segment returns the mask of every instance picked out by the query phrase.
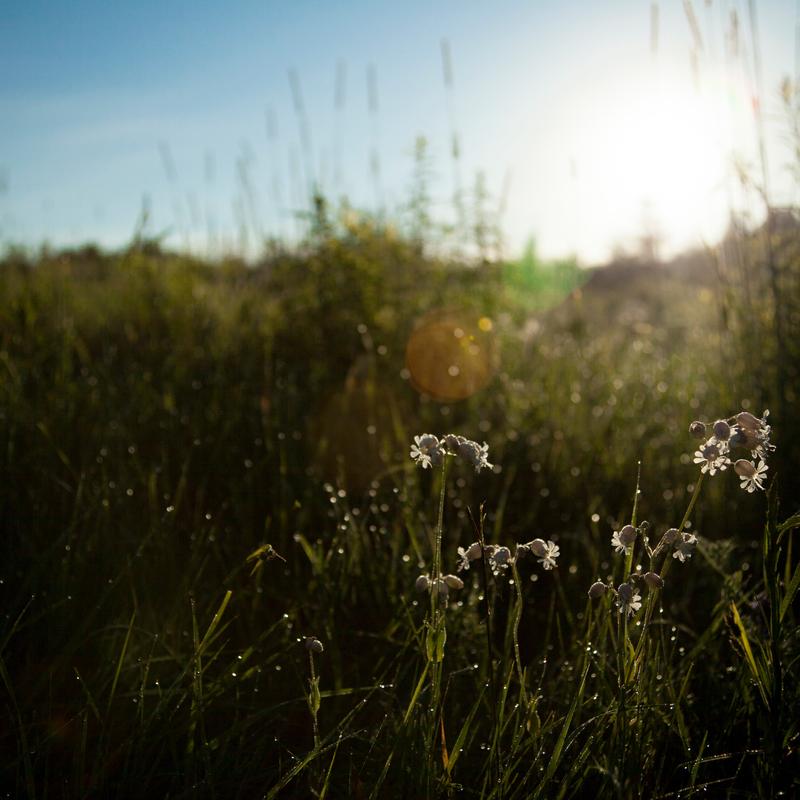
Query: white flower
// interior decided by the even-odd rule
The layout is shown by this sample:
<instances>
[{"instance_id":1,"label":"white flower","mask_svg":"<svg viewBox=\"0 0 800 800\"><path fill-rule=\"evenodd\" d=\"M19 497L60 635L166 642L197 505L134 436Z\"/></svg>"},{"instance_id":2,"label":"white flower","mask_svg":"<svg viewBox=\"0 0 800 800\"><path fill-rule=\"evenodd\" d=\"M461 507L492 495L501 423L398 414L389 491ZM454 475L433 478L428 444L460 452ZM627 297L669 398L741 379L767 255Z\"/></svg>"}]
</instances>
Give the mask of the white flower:
<instances>
[{"instance_id":1,"label":"white flower","mask_svg":"<svg viewBox=\"0 0 800 800\"><path fill-rule=\"evenodd\" d=\"M697 543L697 537L693 534L685 532L681 534L681 538L676 542L673 557L684 563L686 559L691 557L695 546Z\"/></svg>"},{"instance_id":2,"label":"white flower","mask_svg":"<svg viewBox=\"0 0 800 800\"><path fill-rule=\"evenodd\" d=\"M553 542L548 540L545 546L545 551L542 557L537 560L547 572L556 566L556 560L560 553L560 548Z\"/></svg>"},{"instance_id":3,"label":"white flower","mask_svg":"<svg viewBox=\"0 0 800 800\"><path fill-rule=\"evenodd\" d=\"M432 465L438 465L441 461L444 454L440 443L437 437L431 434L421 434L423 435L414 437L414 443L411 447L410 452L410 457L425 469Z\"/></svg>"},{"instance_id":4,"label":"white flower","mask_svg":"<svg viewBox=\"0 0 800 800\"><path fill-rule=\"evenodd\" d=\"M734 465L734 469L741 481L740 488L752 494L756 489L761 490L765 489L763 483L766 479L766 474L769 468L762 457L757 466L750 461L743 459L737 460Z\"/></svg>"},{"instance_id":5,"label":"white flower","mask_svg":"<svg viewBox=\"0 0 800 800\"><path fill-rule=\"evenodd\" d=\"M470 561L481 558L482 550L480 542L473 542L468 548L458 547L457 552L459 560L457 567L457 571L468 570L470 567Z\"/></svg>"},{"instance_id":6,"label":"white flower","mask_svg":"<svg viewBox=\"0 0 800 800\"><path fill-rule=\"evenodd\" d=\"M504 546L496 546L493 549L489 557L493 574L498 575L501 569L506 569L510 563L511 557L510 549Z\"/></svg>"},{"instance_id":7,"label":"white flower","mask_svg":"<svg viewBox=\"0 0 800 800\"><path fill-rule=\"evenodd\" d=\"M716 472L725 470L731 462L727 456L728 450L728 443L719 441L715 437L711 437L702 447L695 452L694 463L701 464L701 472L713 476Z\"/></svg>"},{"instance_id":8,"label":"white flower","mask_svg":"<svg viewBox=\"0 0 800 800\"><path fill-rule=\"evenodd\" d=\"M488 444L484 442L482 446L472 440L462 439L458 444L458 453L462 458L475 467L475 471L479 473L482 468L493 468L492 464L488 462Z\"/></svg>"},{"instance_id":9,"label":"white flower","mask_svg":"<svg viewBox=\"0 0 800 800\"><path fill-rule=\"evenodd\" d=\"M737 415L731 442L735 446L742 447L750 450L753 458L765 459L768 452L775 451L775 446L770 441L771 426L767 422L769 415L769 411L765 409L761 419L748 412L742 412Z\"/></svg>"},{"instance_id":10,"label":"white flower","mask_svg":"<svg viewBox=\"0 0 800 800\"><path fill-rule=\"evenodd\" d=\"M624 553L627 555L630 551L631 546L624 544L620 537L620 532L614 531L611 539L611 543L617 553Z\"/></svg>"},{"instance_id":11,"label":"white flower","mask_svg":"<svg viewBox=\"0 0 800 800\"><path fill-rule=\"evenodd\" d=\"M628 583L623 583L617 589L617 595L616 604L620 613L626 613L631 616L642 607L641 597L634 587Z\"/></svg>"}]
</instances>

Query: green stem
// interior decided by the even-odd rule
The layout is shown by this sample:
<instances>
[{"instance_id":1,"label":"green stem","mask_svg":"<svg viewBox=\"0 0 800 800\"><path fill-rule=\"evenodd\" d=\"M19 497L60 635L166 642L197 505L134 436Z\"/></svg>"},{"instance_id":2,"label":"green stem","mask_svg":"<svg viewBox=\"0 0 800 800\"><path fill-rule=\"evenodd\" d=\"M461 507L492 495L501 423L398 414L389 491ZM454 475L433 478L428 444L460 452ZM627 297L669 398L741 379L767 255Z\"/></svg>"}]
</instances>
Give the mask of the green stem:
<instances>
[{"instance_id":1,"label":"green stem","mask_svg":"<svg viewBox=\"0 0 800 800\"><path fill-rule=\"evenodd\" d=\"M645 618L636 651L637 658L641 653L645 644L656 602L660 590L649 590L646 605ZM693 492L678 529L682 534L699 497L705 474L701 472L695 484ZM664 579L670 568L673 559L664 557L659 577ZM663 537L654 551L654 555L662 550ZM656 567L651 557L651 571Z\"/></svg>"},{"instance_id":2,"label":"green stem","mask_svg":"<svg viewBox=\"0 0 800 800\"><path fill-rule=\"evenodd\" d=\"M512 570L517 599L513 623L513 640L514 654L520 687L522 702L526 709L528 704L526 688L526 682L521 660L518 635L519 626L521 621L523 606L523 597L520 578L516 564L516 554L512 564Z\"/></svg>"}]
</instances>

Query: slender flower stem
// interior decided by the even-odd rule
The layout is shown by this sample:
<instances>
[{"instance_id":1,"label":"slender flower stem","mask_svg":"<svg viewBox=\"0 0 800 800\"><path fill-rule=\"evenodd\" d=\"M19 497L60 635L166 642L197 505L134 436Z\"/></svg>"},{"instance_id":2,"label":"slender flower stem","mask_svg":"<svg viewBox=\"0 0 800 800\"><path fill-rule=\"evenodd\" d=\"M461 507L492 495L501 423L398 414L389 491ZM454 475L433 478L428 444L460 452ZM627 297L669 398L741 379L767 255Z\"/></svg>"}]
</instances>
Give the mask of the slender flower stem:
<instances>
[{"instance_id":1,"label":"slender flower stem","mask_svg":"<svg viewBox=\"0 0 800 800\"><path fill-rule=\"evenodd\" d=\"M648 594L646 605L645 617L640 638L636 650L636 657L640 655L645 645L658 594L662 590L651 590ZM703 482L704 474L701 472L695 486L691 497L678 529L682 534L699 497ZM662 579L666 576L673 560L665 557L659 574ZM662 549L661 541L654 551L654 555ZM651 570L655 570L655 565L651 558Z\"/></svg>"},{"instance_id":2,"label":"slender flower stem","mask_svg":"<svg viewBox=\"0 0 800 800\"><path fill-rule=\"evenodd\" d=\"M514 582L517 598L517 602L514 614L513 627L513 641L514 653L521 693L523 705L527 708L528 703L525 677L522 665L519 644L518 633L522 615L523 605L523 597L520 578L516 564L516 554L511 564Z\"/></svg>"},{"instance_id":3,"label":"slender flower stem","mask_svg":"<svg viewBox=\"0 0 800 800\"><path fill-rule=\"evenodd\" d=\"M445 455L442 464L441 483L435 543L433 551L431 577L431 619L428 633L427 654L428 660L432 661L430 674L431 678L431 707L433 714L431 745L429 758L432 763L436 737L439 731L441 678L442 661L445 635L445 620L441 612L441 597L439 592L441 575L441 554L443 533L444 508L446 493L446 481L449 455Z\"/></svg>"}]
</instances>

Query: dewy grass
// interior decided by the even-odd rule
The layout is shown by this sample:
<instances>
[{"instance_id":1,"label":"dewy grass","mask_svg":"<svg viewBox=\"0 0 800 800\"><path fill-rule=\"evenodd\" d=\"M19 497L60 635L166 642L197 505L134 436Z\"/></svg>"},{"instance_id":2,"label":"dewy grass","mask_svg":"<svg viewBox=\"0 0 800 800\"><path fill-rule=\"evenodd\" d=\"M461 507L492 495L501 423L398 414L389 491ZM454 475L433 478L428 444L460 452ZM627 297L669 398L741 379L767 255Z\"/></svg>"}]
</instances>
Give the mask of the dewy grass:
<instances>
[{"instance_id":1,"label":"dewy grass","mask_svg":"<svg viewBox=\"0 0 800 800\"><path fill-rule=\"evenodd\" d=\"M12 797L495 797L548 797L773 796L797 794L798 636L797 508L790 492L778 508L778 483L792 470L792 419L759 412L777 406L753 374L771 370L769 340L752 338L748 358L724 357L742 331L713 325L704 285L687 294L685 281L665 277L657 293L645 282L604 293L591 286L536 321L490 268L459 272L358 219L343 239L321 232L303 253L277 253L267 269L205 264L169 254L68 254L5 262L0 274L0 585L0 790ZM470 356L469 320L490 320L490 387L458 403L422 396L404 357L404 343L419 310L445 306L463 308L468 321L453 336ZM479 430L481 444L452 436L413 439L414 430ZM690 438L679 432L699 407L737 411L693 423ZM633 515L629 483L638 459L643 463ZM314 633L325 652L307 648L304 633Z\"/></svg>"}]
</instances>

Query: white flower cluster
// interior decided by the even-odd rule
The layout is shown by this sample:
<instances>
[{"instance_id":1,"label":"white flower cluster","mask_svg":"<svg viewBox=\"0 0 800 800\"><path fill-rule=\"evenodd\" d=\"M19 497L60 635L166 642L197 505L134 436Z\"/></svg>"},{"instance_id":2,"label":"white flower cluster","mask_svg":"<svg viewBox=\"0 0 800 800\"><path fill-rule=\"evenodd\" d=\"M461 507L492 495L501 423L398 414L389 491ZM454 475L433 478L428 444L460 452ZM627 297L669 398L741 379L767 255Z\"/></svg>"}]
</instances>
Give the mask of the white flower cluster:
<instances>
[{"instance_id":1,"label":"white flower cluster","mask_svg":"<svg viewBox=\"0 0 800 800\"><path fill-rule=\"evenodd\" d=\"M769 411L765 411L760 419L749 412L743 411L728 419L719 419L711 427L712 433L694 454L694 463L699 464L702 472L713 476L716 472L725 470L732 462L729 454L736 449L749 450L751 459L741 458L733 463L734 470L741 481L740 487L750 493L763 489L768 467L766 462L767 454L776 448L770 442L771 428L767 422ZM707 425L699 420L690 425L690 433L698 439L706 438Z\"/></svg>"},{"instance_id":2,"label":"white flower cluster","mask_svg":"<svg viewBox=\"0 0 800 800\"><path fill-rule=\"evenodd\" d=\"M639 611L642 605L642 597L639 590L646 587L652 590L663 588L664 582L659 574L651 571L643 574L638 571L631 574L627 581L619 585L616 589L610 584L606 584L600 581L593 583L588 592L589 597L593 599L600 598L610 591L614 596L614 604L620 614L626 613L629 617Z\"/></svg>"},{"instance_id":3,"label":"white flower cluster","mask_svg":"<svg viewBox=\"0 0 800 800\"><path fill-rule=\"evenodd\" d=\"M474 467L477 473L484 468L492 468L492 464L488 462L488 445L484 442L481 446L476 442L455 434L448 434L440 438L432 434L425 434L415 436L410 451L410 456L416 463L424 468L441 465L447 455L458 456Z\"/></svg>"},{"instance_id":4,"label":"white flower cluster","mask_svg":"<svg viewBox=\"0 0 800 800\"><path fill-rule=\"evenodd\" d=\"M458 547L458 556L459 560L457 568L458 572L470 569L470 562L481 558L484 550L493 574L498 575L505 569L520 558L532 553L545 570L551 570L557 565L556 560L560 553L560 548L552 541L537 538L525 544L516 544L514 556L508 547L490 544L482 548L480 542L474 542L466 548Z\"/></svg>"}]
</instances>

